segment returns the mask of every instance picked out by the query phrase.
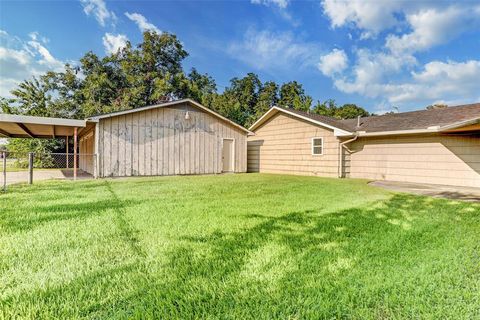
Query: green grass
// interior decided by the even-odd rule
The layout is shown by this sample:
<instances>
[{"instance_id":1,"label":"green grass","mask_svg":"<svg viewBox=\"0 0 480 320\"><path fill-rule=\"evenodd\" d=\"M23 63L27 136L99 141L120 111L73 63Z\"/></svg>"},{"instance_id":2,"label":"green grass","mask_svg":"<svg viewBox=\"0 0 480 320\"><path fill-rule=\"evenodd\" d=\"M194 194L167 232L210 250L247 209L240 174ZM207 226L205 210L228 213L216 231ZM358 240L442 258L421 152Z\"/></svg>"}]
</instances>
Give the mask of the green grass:
<instances>
[{"instance_id":1,"label":"green grass","mask_svg":"<svg viewBox=\"0 0 480 320\"><path fill-rule=\"evenodd\" d=\"M144 318L317 319L321 318L364 319L471 319L480 317L480 204L392 193L368 186L365 181L272 175L245 174L197 177L136 178L79 182L47 182L29 186L12 186L7 194L0 195L0 318L60 319L75 318Z\"/></svg>"}]
</instances>

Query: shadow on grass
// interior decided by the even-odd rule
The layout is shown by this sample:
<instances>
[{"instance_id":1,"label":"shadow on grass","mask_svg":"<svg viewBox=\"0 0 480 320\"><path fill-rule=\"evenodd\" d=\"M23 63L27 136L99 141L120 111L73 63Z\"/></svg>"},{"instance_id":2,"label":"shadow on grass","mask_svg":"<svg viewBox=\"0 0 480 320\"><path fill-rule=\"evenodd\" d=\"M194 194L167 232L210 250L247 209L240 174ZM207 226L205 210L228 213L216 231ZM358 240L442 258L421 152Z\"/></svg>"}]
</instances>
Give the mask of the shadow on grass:
<instances>
[{"instance_id":1,"label":"shadow on grass","mask_svg":"<svg viewBox=\"0 0 480 320\"><path fill-rule=\"evenodd\" d=\"M27 210L21 211L17 208L13 209L8 209L0 214L0 225L3 230L11 232L25 231L30 230L42 224L49 222L86 218L90 216L98 216L110 209L117 210L126 206L132 206L136 204L134 201L123 201L116 199L114 200L103 200L84 202L76 204L57 204L44 206L40 205L35 206L35 209L30 211Z\"/></svg>"},{"instance_id":2,"label":"shadow on grass","mask_svg":"<svg viewBox=\"0 0 480 320\"><path fill-rule=\"evenodd\" d=\"M24 307L29 304L39 308L38 314L62 317L167 318L323 318L361 317L360 309L372 318L402 317L401 311L415 306L401 300L403 296L416 296L418 287L406 292L394 287L389 291L369 288L368 281L382 281L381 277L370 276L385 269L392 269L406 261L412 264L422 261L422 251L425 247L442 245L447 234L437 231L437 225L453 222L456 215L461 215L467 221L471 216L478 220L479 206L471 206L461 203L403 194L394 195L390 200L373 203L366 207L354 208L319 216L317 209L269 216L252 214L238 218L256 222L255 227L228 233L219 230L203 236L180 236L181 244L169 251L167 264L149 269L146 252L142 247L136 231L130 226L125 216L125 207L107 181L113 200L119 203L116 220L123 238L137 255L136 261L128 265L92 273L56 288L26 294L6 302ZM393 300L383 304L390 294Z\"/></svg>"},{"instance_id":3,"label":"shadow on grass","mask_svg":"<svg viewBox=\"0 0 480 320\"><path fill-rule=\"evenodd\" d=\"M374 203L367 207L349 209L326 215L319 215L316 210L293 212L278 216L249 215L244 218L259 220L255 227L232 233L225 233L219 230L209 235L181 237L187 244L171 252L167 269L170 277L158 292L168 307L164 316L173 317L183 314L205 317L220 317L230 314L234 317L291 317L298 318L344 316L350 313L349 304L370 302L373 308L384 299L381 291L369 292L372 296L364 298L360 291L352 292L351 285L360 285L357 281L370 272L367 268L394 268L397 264L421 262L423 250L433 245L442 246L446 234L438 231L436 225L451 221L455 213L471 214L466 204L409 195L399 194L392 197L389 201ZM199 248L205 248L204 253L199 255Z\"/></svg>"}]
</instances>

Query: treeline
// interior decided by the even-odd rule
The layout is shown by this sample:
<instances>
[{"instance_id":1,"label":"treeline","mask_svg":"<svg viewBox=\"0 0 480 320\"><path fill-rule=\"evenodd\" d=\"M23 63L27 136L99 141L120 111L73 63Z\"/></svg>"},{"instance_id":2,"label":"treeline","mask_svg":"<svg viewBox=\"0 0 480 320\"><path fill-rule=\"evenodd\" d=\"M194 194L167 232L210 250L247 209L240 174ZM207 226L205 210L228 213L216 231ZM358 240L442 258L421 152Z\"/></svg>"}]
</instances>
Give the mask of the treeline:
<instances>
[{"instance_id":1,"label":"treeline","mask_svg":"<svg viewBox=\"0 0 480 320\"><path fill-rule=\"evenodd\" d=\"M39 77L24 81L12 92L13 98L9 99L1 98L2 112L41 116L78 118L80 119L96 114L145 106L165 101L186 98L193 99L238 123L247 127L272 106L277 105L339 118L350 118L369 115L367 111L353 104L337 106L333 100L314 103L312 97L306 94L301 84L295 81L284 83L280 85L272 81L262 82L256 74L248 73L245 77L231 79L230 84L223 92L219 92L214 79L207 74L201 74L195 68L186 73L181 64L188 55L175 35L167 33L158 34L151 32L145 32L141 43L136 46L129 44L114 54L101 57L91 52L86 53L80 60L77 66L66 65L63 72L49 72Z\"/></svg>"}]
</instances>

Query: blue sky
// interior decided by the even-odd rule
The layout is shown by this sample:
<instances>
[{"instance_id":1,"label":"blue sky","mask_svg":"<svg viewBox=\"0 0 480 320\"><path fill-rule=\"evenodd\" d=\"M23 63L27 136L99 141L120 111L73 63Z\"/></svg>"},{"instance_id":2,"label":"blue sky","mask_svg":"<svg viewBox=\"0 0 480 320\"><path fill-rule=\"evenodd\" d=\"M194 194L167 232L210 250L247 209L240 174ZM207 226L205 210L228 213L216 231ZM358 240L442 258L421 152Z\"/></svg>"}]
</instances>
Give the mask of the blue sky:
<instances>
[{"instance_id":1,"label":"blue sky","mask_svg":"<svg viewBox=\"0 0 480 320\"><path fill-rule=\"evenodd\" d=\"M75 63L86 52L91 50L101 55L120 47L128 40L135 44L141 40L141 31L148 29L177 34L190 55L183 64L187 70L193 66L215 78L220 90L227 85L232 77L242 77L248 72L256 72L263 81L273 80L279 83L294 80L301 82L308 93L316 100L336 99L338 103L356 103L373 112L391 111L394 105L402 111L424 108L428 104L442 102L452 105L480 101L480 1L447 2L443 1L341 1L335 0L313 1L263 0L239 1L133 1L74 0L66 1L0 1L0 95L5 96L18 82L51 69L60 70L64 62Z\"/></svg>"}]
</instances>

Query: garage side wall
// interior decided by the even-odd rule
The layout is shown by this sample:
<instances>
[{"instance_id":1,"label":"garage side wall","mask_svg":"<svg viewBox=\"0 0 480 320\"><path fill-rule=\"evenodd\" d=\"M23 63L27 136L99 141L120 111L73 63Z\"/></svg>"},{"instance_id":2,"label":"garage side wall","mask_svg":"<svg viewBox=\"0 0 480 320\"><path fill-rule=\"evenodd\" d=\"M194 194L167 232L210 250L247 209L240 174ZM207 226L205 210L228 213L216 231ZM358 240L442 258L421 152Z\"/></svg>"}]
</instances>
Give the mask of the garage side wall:
<instances>
[{"instance_id":1,"label":"garage side wall","mask_svg":"<svg viewBox=\"0 0 480 320\"><path fill-rule=\"evenodd\" d=\"M222 172L222 144L224 138L233 138L235 142L235 172L246 172L246 133L225 121L187 104L171 107L164 107L102 119L99 123L99 166L100 176L144 176L167 175L209 174ZM185 119L185 115L188 110L189 119Z\"/></svg>"},{"instance_id":2,"label":"garage side wall","mask_svg":"<svg viewBox=\"0 0 480 320\"><path fill-rule=\"evenodd\" d=\"M432 135L430 136L414 136L371 138L363 138L350 145L354 152L350 157L349 177L370 179L439 184L474 187L480 187L480 135Z\"/></svg>"},{"instance_id":3,"label":"garage side wall","mask_svg":"<svg viewBox=\"0 0 480 320\"><path fill-rule=\"evenodd\" d=\"M79 169L88 173L94 174L94 167L95 163L94 154L95 154L94 147L94 130L91 130L84 134L79 138L79 158L78 156L79 164Z\"/></svg>"},{"instance_id":4,"label":"garage side wall","mask_svg":"<svg viewBox=\"0 0 480 320\"><path fill-rule=\"evenodd\" d=\"M259 128L255 130L255 136L248 137L248 172L254 172L296 174L303 175L312 175L330 177L338 177L339 171L339 142L331 130L315 125L284 113L279 113L275 115ZM312 138L319 137L323 138L323 155L312 155Z\"/></svg>"}]
</instances>

